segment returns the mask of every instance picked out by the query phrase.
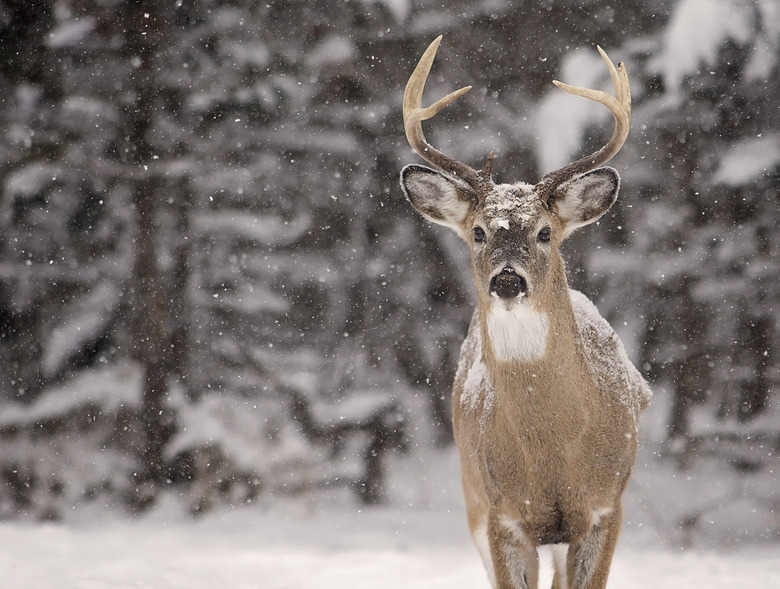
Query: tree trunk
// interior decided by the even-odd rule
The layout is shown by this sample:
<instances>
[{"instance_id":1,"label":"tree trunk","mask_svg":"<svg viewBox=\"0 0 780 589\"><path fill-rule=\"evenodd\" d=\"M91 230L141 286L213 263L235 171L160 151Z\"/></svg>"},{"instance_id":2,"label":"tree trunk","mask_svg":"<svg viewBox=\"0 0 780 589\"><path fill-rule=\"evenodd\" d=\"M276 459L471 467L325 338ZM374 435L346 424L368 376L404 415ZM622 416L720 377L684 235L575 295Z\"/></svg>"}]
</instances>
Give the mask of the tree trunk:
<instances>
[{"instance_id":1,"label":"tree trunk","mask_svg":"<svg viewBox=\"0 0 780 589\"><path fill-rule=\"evenodd\" d=\"M171 336L169 299L159 264L159 207L164 201L164 180L153 172L154 153L148 139L153 123L157 87L154 61L160 51L162 17L158 3L151 0L128 2L125 13L126 55L135 65L132 83L135 90L135 99L128 112L130 151L129 163L135 176L133 202L136 220L136 252L133 272L134 302L133 339L134 355L142 365L144 374L140 416L141 422L139 457L142 464L136 477L137 489L137 506L142 507L151 504L157 490L165 481L164 451L171 434L172 419L166 409L167 381L171 363Z\"/></svg>"}]
</instances>

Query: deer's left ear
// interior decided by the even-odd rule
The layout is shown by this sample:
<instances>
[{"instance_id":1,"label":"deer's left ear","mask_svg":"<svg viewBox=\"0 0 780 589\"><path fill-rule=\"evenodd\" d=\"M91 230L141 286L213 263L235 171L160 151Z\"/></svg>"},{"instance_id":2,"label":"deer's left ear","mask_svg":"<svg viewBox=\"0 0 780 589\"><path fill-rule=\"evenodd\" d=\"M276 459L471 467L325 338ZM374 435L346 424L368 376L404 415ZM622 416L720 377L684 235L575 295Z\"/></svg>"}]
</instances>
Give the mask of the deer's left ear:
<instances>
[{"instance_id":1,"label":"deer's left ear","mask_svg":"<svg viewBox=\"0 0 780 589\"><path fill-rule=\"evenodd\" d=\"M617 171L609 167L603 167L574 178L561 185L548 200L550 208L565 224L565 235L567 236L577 228L593 222L603 215L617 199L620 183L620 179Z\"/></svg>"}]
</instances>

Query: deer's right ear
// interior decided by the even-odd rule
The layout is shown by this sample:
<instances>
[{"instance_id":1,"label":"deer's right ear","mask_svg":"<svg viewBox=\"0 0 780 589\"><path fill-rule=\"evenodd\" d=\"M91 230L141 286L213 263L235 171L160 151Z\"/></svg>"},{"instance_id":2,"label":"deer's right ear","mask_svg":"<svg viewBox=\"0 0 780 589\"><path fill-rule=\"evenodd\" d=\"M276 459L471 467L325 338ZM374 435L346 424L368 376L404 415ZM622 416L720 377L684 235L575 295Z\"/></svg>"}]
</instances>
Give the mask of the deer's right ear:
<instances>
[{"instance_id":1,"label":"deer's right ear","mask_svg":"<svg viewBox=\"0 0 780 589\"><path fill-rule=\"evenodd\" d=\"M473 191L466 183L447 176L430 168L414 164L405 167L401 173L401 186L406 197L415 209L428 219L436 223L447 226L459 232L462 223L466 218L475 199Z\"/></svg>"}]
</instances>

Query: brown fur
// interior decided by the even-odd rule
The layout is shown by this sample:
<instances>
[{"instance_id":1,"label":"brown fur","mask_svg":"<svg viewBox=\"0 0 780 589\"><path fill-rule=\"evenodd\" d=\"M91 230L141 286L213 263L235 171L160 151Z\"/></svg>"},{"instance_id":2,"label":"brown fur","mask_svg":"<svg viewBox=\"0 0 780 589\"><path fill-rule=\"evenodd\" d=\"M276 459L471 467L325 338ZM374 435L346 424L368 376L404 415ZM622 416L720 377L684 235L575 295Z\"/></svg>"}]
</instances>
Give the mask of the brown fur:
<instances>
[{"instance_id":1,"label":"brown fur","mask_svg":"<svg viewBox=\"0 0 780 589\"><path fill-rule=\"evenodd\" d=\"M483 555L499 588L532 587L537 574L536 547L547 544L569 543L568 572L557 571L557 587L597 589L604 586L621 521L620 497L628 480L636 454L636 418L647 403L648 390L634 368L623 361L622 347L603 319L577 319L567 283L564 264L558 249L568 231L567 223L544 206L520 205L522 215L511 208L490 208L490 203L536 198L533 189L527 185L499 186L484 201L473 200L466 215L447 218L447 212L463 210L436 199L434 193L408 193L411 202L441 203L435 219L455 229L470 244L478 305L463 347L453 392L454 433L459 450L470 526L478 546L487 534L490 555ZM489 335L487 319L497 305L524 306L547 317L549 324L545 346L539 357L529 360L500 360ZM517 301L499 302L489 291L490 278L500 266L511 266L528 278L529 291ZM460 198L458 192L445 188L451 179L417 166L406 174L428 174L427 190L442 182L441 199ZM591 198L605 204L584 223L600 216L613 201L602 192L617 189L607 181ZM471 237L471 226L485 227L486 243L475 243ZM536 242L540 226L553 228L549 245ZM572 198L565 187L559 199Z\"/></svg>"},{"instance_id":2,"label":"brown fur","mask_svg":"<svg viewBox=\"0 0 780 589\"><path fill-rule=\"evenodd\" d=\"M463 486L471 531L495 586L500 589L536 588L538 576L537 547L546 544L568 544L565 567L556 560L554 589L604 589L622 518L620 500L635 460L637 421L651 394L645 382L628 360L616 334L583 295L569 290L559 245L573 230L598 219L617 199L620 178L612 168L597 168L616 154L627 137L630 118L630 91L624 66L615 67L602 51L618 96L557 84L567 91L605 104L615 116L616 126L612 139L599 151L546 176L537 184L495 185L490 178L493 157L480 173L436 150L426 142L420 124L468 90L462 88L424 109L421 105L422 90L441 38L436 39L426 51L410 79L404 97L404 123L408 140L418 154L443 172L417 165L405 167L400 183L410 203L429 220L450 227L469 244L478 304L463 346L453 389L454 432L460 455Z\"/></svg>"}]
</instances>

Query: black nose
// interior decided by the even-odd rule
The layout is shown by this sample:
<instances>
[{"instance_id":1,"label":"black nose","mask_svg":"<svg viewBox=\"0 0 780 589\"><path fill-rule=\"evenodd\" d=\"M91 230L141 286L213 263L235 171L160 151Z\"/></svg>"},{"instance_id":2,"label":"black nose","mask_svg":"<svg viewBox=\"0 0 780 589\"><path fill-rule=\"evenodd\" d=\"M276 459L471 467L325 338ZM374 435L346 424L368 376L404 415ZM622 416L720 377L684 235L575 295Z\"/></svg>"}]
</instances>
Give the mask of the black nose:
<instances>
[{"instance_id":1,"label":"black nose","mask_svg":"<svg viewBox=\"0 0 780 589\"><path fill-rule=\"evenodd\" d=\"M514 298L527 291L527 284L525 279L519 275L511 267L506 267L497 275L492 278L490 284L490 293L494 294L503 299Z\"/></svg>"}]
</instances>

